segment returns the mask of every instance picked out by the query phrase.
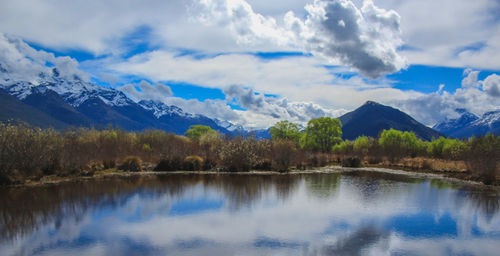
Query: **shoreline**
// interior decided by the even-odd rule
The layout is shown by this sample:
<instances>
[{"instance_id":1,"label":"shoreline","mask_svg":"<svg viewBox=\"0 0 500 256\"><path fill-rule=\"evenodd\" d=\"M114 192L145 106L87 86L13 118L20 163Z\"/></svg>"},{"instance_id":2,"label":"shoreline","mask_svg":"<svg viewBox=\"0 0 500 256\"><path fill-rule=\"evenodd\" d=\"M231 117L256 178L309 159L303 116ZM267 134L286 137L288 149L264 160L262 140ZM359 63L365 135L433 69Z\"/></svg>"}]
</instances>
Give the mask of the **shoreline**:
<instances>
[{"instance_id":1,"label":"shoreline","mask_svg":"<svg viewBox=\"0 0 500 256\"><path fill-rule=\"evenodd\" d=\"M161 172L149 171L133 172L121 171L114 169L110 169L96 172L91 176L70 176L62 177L54 175L44 176L37 180L26 180L25 183L0 187L1 188L13 188L34 187L55 185L68 182L90 181L95 180L118 177L129 177L140 176L144 177L157 176L180 175L275 175L294 175L311 174L332 173L347 174L367 172L374 172L382 174L405 176L410 178L429 179L437 179L461 185L500 190L500 186L496 185L487 185L477 180L469 179L470 174L464 172L450 171L415 170L377 165L353 168L351 167L344 167L337 165L328 165L330 166L320 167L314 169L298 170L293 170L286 172L253 170L246 172L203 171L181 171Z\"/></svg>"}]
</instances>

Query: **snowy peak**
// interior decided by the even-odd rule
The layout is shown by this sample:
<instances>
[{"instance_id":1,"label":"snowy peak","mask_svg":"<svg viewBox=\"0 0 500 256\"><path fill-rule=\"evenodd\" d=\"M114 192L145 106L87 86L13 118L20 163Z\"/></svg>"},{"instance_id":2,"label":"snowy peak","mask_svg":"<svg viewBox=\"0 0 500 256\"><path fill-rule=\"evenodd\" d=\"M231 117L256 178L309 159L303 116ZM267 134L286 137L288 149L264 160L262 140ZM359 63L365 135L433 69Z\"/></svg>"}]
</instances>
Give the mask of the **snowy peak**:
<instances>
[{"instance_id":1,"label":"snowy peak","mask_svg":"<svg viewBox=\"0 0 500 256\"><path fill-rule=\"evenodd\" d=\"M161 102L156 102L152 100L142 100L137 103L146 110L152 111L156 118L160 118L163 116L168 116L177 115L177 116L193 118L197 116L196 115L184 112L181 108L174 106L170 106L165 104Z\"/></svg>"},{"instance_id":2,"label":"snowy peak","mask_svg":"<svg viewBox=\"0 0 500 256\"><path fill-rule=\"evenodd\" d=\"M33 82L27 81L18 81L14 83L5 82L0 84L0 88L2 88L22 101L36 90L38 92L43 92L46 90L52 90L58 94L72 106L77 107L86 101L93 98L99 98L105 103L110 106L125 106L134 103L126 95L119 91L110 88L106 88L88 83L84 81L76 75L73 75L71 79L67 79L61 76L59 71L53 67L51 76L47 76L47 73L40 73L37 79Z\"/></svg>"},{"instance_id":3,"label":"snowy peak","mask_svg":"<svg viewBox=\"0 0 500 256\"><path fill-rule=\"evenodd\" d=\"M480 118L473 114L462 109L457 109L457 113L461 114L460 118L452 119L448 119L441 123L434 126L435 129L444 133L450 136L461 138L475 136L479 136L484 135L488 133L500 134L500 110L498 110L487 112L480 117Z\"/></svg>"},{"instance_id":4,"label":"snowy peak","mask_svg":"<svg viewBox=\"0 0 500 256\"><path fill-rule=\"evenodd\" d=\"M229 131L234 132L238 132L245 131L245 129L240 125L236 125L228 121L224 120L215 119L214 121L220 126L224 128Z\"/></svg>"},{"instance_id":5,"label":"snowy peak","mask_svg":"<svg viewBox=\"0 0 500 256\"><path fill-rule=\"evenodd\" d=\"M461 114L460 117L451 119L446 119L442 122L437 124L432 128L435 129L446 134L453 133L453 131L466 127L470 125L475 121L479 119L479 117L478 117L472 113L471 113L464 109L456 109L457 114Z\"/></svg>"},{"instance_id":6,"label":"snowy peak","mask_svg":"<svg viewBox=\"0 0 500 256\"><path fill-rule=\"evenodd\" d=\"M479 120L475 121L473 125L478 126L485 126L492 127L500 125L500 110L498 110L494 111L486 112Z\"/></svg>"}]
</instances>

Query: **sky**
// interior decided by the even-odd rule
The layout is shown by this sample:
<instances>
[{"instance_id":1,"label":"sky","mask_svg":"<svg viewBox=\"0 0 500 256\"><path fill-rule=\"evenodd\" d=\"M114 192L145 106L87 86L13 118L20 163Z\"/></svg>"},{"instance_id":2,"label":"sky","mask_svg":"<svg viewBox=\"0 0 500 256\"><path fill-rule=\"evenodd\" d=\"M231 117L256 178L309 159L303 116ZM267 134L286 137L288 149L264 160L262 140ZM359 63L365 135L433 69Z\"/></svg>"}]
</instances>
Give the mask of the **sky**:
<instances>
[{"instance_id":1,"label":"sky","mask_svg":"<svg viewBox=\"0 0 500 256\"><path fill-rule=\"evenodd\" d=\"M374 101L401 109L428 126L458 115L456 108L464 108L477 115L500 108L500 0L422 0L418 1L388 0L291 0L284 1L244 0L108 0L104 1L78 0L0 0L0 58L18 68L19 74L27 74L25 62L35 62L40 65L53 65L70 74L78 74L91 83L120 90L136 101L150 99L181 107L185 111L232 122L250 129L265 128L280 120L304 123L313 118L324 116L337 117L358 107L368 100Z\"/></svg>"}]
</instances>

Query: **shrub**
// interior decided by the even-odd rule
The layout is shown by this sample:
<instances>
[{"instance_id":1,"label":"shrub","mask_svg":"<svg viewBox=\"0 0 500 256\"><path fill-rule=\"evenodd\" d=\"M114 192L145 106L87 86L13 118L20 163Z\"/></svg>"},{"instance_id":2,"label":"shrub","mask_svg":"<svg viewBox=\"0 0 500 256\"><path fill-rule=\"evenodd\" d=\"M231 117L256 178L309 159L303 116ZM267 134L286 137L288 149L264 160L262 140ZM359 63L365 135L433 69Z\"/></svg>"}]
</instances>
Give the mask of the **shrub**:
<instances>
[{"instance_id":1,"label":"shrub","mask_svg":"<svg viewBox=\"0 0 500 256\"><path fill-rule=\"evenodd\" d=\"M289 167L294 163L296 157L295 156L297 151L296 147L296 143L290 140L284 139L274 139L272 146L272 168L279 171L288 171Z\"/></svg>"},{"instance_id":2,"label":"shrub","mask_svg":"<svg viewBox=\"0 0 500 256\"><path fill-rule=\"evenodd\" d=\"M361 167L361 159L357 157L349 157L342 160L342 166L345 167L352 167L354 168Z\"/></svg>"},{"instance_id":3,"label":"shrub","mask_svg":"<svg viewBox=\"0 0 500 256\"><path fill-rule=\"evenodd\" d=\"M115 159L107 159L109 160L104 160L102 161L102 165L104 169L109 169L114 168L116 167L116 163Z\"/></svg>"},{"instance_id":4,"label":"shrub","mask_svg":"<svg viewBox=\"0 0 500 256\"><path fill-rule=\"evenodd\" d=\"M485 135L487 136L476 138L471 138L468 144L469 144L466 161L471 171L482 178L485 184L489 184L493 183L496 179L496 175L498 171L498 168L500 156L500 137L495 136L491 134Z\"/></svg>"},{"instance_id":5,"label":"shrub","mask_svg":"<svg viewBox=\"0 0 500 256\"><path fill-rule=\"evenodd\" d=\"M203 160L201 157L192 155L194 156L187 156L184 160L184 169L190 171L197 171L201 170L204 161Z\"/></svg>"},{"instance_id":6,"label":"shrub","mask_svg":"<svg viewBox=\"0 0 500 256\"><path fill-rule=\"evenodd\" d=\"M205 159L203 162L202 170L205 171L211 170L215 168L216 166L216 162L210 159Z\"/></svg>"},{"instance_id":7,"label":"shrub","mask_svg":"<svg viewBox=\"0 0 500 256\"><path fill-rule=\"evenodd\" d=\"M222 147L220 154L220 163L222 168L229 171L249 171L250 169L258 164L258 143L254 138L246 139L240 137L230 140L226 140Z\"/></svg>"},{"instance_id":8,"label":"shrub","mask_svg":"<svg viewBox=\"0 0 500 256\"><path fill-rule=\"evenodd\" d=\"M160 172L177 171L182 169L182 163L183 163L180 158L174 157L175 158L164 159L160 161L154 169L154 171Z\"/></svg>"},{"instance_id":9,"label":"shrub","mask_svg":"<svg viewBox=\"0 0 500 256\"><path fill-rule=\"evenodd\" d=\"M142 170L141 165L142 162L138 157L134 156L129 156L125 158L122 163L119 167L120 170L135 172L139 172Z\"/></svg>"}]
</instances>

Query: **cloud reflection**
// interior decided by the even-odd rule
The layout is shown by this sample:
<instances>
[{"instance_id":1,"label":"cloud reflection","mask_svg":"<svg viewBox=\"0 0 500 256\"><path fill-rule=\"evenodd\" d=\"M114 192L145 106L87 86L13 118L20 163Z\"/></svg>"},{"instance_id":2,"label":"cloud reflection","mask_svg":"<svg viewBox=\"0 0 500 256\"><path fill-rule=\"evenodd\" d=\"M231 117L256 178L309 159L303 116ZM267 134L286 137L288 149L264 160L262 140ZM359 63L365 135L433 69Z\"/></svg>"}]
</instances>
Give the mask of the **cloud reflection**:
<instances>
[{"instance_id":1,"label":"cloud reflection","mask_svg":"<svg viewBox=\"0 0 500 256\"><path fill-rule=\"evenodd\" d=\"M500 248L499 192L441 185L422 179L410 179L392 175L385 177L359 173L355 175L325 174L303 175L263 175L259 176L241 175L173 175L146 178L141 177L66 184L48 187L0 190L0 198L5 204L0 205L0 254L5 255L68 255L128 255L132 254L149 255L168 254L213 255L333 255L411 254L416 252L431 255L437 252L445 254L466 253L477 255L495 254Z\"/></svg>"}]
</instances>

